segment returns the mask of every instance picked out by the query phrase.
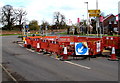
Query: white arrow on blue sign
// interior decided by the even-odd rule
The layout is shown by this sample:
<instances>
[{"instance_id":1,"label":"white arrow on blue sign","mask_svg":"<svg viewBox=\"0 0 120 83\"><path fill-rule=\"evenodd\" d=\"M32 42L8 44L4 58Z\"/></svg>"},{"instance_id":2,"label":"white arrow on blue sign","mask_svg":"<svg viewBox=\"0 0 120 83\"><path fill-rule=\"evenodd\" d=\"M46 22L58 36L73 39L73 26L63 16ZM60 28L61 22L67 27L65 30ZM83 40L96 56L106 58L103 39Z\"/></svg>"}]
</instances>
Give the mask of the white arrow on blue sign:
<instances>
[{"instance_id":1,"label":"white arrow on blue sign","mask_svg":"<svg viewBox=\"0 0 120 83\"><path fill-rule=\"evenodd\" d=\"M89 55L88 47L86 42L78 42L80 43L75 43L75 51L76 55Z\"/></svg>"},{"instance_id":2,"label":"white arrow on blue sign","mask_svg":"<svg viewBox=\"0 0 120 83\"><path fill-rule=\"evenodd\" d=\"M27 26L26 24L25 28L29 28L28 24Z\"/></svg>"}]
</instances>

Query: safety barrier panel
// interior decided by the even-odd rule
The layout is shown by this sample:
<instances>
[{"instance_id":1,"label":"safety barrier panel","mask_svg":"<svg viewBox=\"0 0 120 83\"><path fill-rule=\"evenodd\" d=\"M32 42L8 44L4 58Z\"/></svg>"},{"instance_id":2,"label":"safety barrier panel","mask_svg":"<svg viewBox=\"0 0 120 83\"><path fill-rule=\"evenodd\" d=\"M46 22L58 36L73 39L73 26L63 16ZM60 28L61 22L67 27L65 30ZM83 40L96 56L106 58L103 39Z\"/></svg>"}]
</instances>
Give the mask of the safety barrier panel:
<instances>
[{"instance_id":1,"label":"safety barrier panel","mask_svg":"<svg viewBox=\"0 0 120 83\"><path fill-rule=\"evenodd\" d=\"M89 51L89 55L93 55L100 54L103 50L103 43L101 38L88 38L87 42L88 42Z\"/></svg>"},{"instance_id":2,"label":"safety barrier panel","mask_svg":"<svg viewBox=\"0 0 120 83\"><path fill-rule=\"evenodd\" d=\"M120 49L120 37L107 36L106 36L104 37L103 38L103 46L107 48L112 48L114 45L115 49Z\"/></svg>"},{"instance_id":3,"label":"safety barrier panel","mask_svg":"<svg viewBox=\"0 0 120 83\"><path fill-rule=\"evenodd\" d=\"M60 37L56 36L47 36L43 37L39 36L36 36L32 37L26 37L25 45L23 46L30 45L31 45L31 47L35 48L38 53L41 50L43 50L47 52L56 53L58 55L63 56L64 59L67 59L69 55L70 56L78 56L89 55L93 56L91 55L96 55L102 53L103 49L103 48L107 47L112 48L114 47L116 49L120 49L120 37L114 37L108 36L110 37L96 38L83 37L71 36L64 36Z\"/></svg>"}]
</instances>

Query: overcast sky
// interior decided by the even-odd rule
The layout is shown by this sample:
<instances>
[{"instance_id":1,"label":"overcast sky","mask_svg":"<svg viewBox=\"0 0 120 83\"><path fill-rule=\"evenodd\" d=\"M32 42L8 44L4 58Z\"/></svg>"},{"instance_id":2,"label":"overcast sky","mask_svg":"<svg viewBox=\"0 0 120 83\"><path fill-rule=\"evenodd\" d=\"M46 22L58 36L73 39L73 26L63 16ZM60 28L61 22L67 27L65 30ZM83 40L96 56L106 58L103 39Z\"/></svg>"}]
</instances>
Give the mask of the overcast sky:
<instances>
[{"instance_id":1,"label":"overcast sky","mask_svg":"<svg viewBox=\"0 0 120 83\"><path fill-rule=\"evenodd\" d=\"M40 25L42 20L48 21L51 25L53 22L53 13L57 11L58 11L62 14L65 15L66 19L66 20L71 19L73 23L76 23L77 22L77 18L83 19L83 15L84 15L84 19L86 19L87 15L86 17L87 11L87 5L83 2L88 2L88 8L91 9L96 9L96 0L0 0L0 7L1 7L5 5L11 5L15 8L23 8L27 11L28 15L27 13L27 19L30 21L34 19L39 21L39 23ZM111 14L111 13L115 15L118 14L118 3L120 0L98 0L98 7L101 11L105 13L105 15Z\"/></svg>"}]
</instances>

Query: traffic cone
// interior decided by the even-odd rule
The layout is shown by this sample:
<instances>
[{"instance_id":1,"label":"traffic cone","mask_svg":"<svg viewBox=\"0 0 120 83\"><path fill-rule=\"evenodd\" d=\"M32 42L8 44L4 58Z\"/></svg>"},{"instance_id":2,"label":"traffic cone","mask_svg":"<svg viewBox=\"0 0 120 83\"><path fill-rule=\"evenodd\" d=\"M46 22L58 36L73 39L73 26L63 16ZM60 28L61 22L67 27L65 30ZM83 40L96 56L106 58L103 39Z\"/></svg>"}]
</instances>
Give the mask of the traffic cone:
<instances>
[{"instance_id":1,"label":"traffic cone","mask_svg":"<svg viewBox=\"0 0 120 83\"><path fill-rule=\"evenodd\" d=\"M114 61L118 61L118 60L115 53L115 47L112 47L112 51L111 58L108 60Z\"/></svg>"},{"instance_id":2,"label":"traffic cone","mask_svg":"<svg viewBox=\"0 0 120 83\"><path fill-rule=\"evenodd\" d=\"M67 49L67 47L64 47L63 56L61 60L63 61L68 60Z\"/></svg>"},{"instance_id":3,"label":"traffic cone","mask_svg":"<svg viewBox=\"0 0 120 83\"><path fill-rule=\"evenodd\" d=\"M37 45L36 52L39 52L40 48L40 44L38 42Z\"/></svg>"},{"instance_id":4,"label":"traffic cone","mask_svg":"<svg viewBox=\"0 0 120 83\"><path fill-rule=\"evenodd\" d=\"M27 43L25 39L24 43L24 47L27 47Z\"/></svg>"}]
</instances>

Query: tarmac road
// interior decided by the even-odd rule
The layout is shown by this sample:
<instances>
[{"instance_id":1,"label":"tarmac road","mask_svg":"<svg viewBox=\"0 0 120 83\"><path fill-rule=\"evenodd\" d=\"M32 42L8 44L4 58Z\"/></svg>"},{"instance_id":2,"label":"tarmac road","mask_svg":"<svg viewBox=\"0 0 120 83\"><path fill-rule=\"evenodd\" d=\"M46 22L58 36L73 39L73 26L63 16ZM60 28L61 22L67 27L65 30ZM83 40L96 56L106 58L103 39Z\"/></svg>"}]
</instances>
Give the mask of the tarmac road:
<instances>
[{"instance_id":1,"label":"tarmac road","mask_svg":"<svg viewBox=\"0 0 120 83\"><path fill-rule=\"evenodd\" d=\"M16 72L24 78L29 81L118 81L118 62L116 61L109 61L105 58L95 58L90 60L79 60L65 61L60 61L49 57L42 54L38 54L35 52L31 52L22 47L15 43L12 41L21 40L16 37L18 36L4 36L2 39L2 59L3 63L7 63L6 65L9 70L13 72Z\"/></svg>"}]
</instances>

